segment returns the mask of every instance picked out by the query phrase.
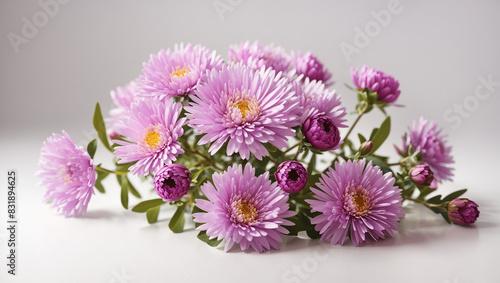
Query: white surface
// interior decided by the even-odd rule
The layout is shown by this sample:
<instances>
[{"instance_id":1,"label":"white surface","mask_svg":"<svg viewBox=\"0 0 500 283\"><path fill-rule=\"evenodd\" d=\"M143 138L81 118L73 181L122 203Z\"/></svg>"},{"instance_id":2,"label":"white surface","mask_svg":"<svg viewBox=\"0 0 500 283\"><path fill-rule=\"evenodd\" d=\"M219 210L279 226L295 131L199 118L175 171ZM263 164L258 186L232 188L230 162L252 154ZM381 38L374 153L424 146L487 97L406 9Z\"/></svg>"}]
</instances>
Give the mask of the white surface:
<instances>
[{"instance_id":1,"label":"white surface","mask_svg":"<svg viewBox=\"0 0 500 283\"><path fill-rule=\"evenodd\" d=\"M496 180L500 115L498 86L494 86L489 97L479 100L457 128L442 116L446 111L471 100L480 84L480 77L500 81L500 35L499 1L401 1L402 12L392 15L390 23L379 31L349 62L338 47L344 42L353 45L357 27L363 29L375 19L370 14L387 8L389 1L246 1L222 0L217 3L233 3L232 8L219 17L211 1L133 1L69 1L16 52L6 36L11 32L21 35L24 17L30 19L42 10L37 1L0 1L0 184L6 183L6 170L16 169L19 176L18 276L7 276L5 264L0 265L0 282L120 282L122 271L132 279L127 282L168 281L175 280L221 282L283 282L283 276L295 266L308 270L301 282L336 281L341 282L497 282L500 251L498 240L500 223L498 219L500 194ZM438 190L445 192L465 187L470 189L466 196L479 203L481 215L476 225L469 227L450 226L427 209L413 208L403 222L398 237L368 247L336 246L320 250L318 241L287 239L281 251L263 254L238 252L224 253L197 240L194 230L177 235L168 230L168 213L162 212L159 223L148 226L145 216L122 210L116 185L110 177L107 195L96 194L90 203L87 217L79 219L59 217L41 199L44 189L37 187L34 175L42 141L52 133L64 129L82 145L93 138L91 115L97 100L106 112L111 106L109 91L139 75L142 62L161 48L171 48L178 42L200 43L214 49L226 59L227 45L257 39L266 44L273 42L289 50L312 50L334 74L335 86L347 108L353 109L356 99L343 84L350 83L349 68L367 64L393 74L401 83L402 94L398 102L407 106L388 110L393 118L392 134L380 152L394 155L392 143L400 144L400 137L410 123L421 115L437 121L448 135L456 162L454 184L447 184ZM0 196L0 258L7 256L5 238L5 189L3 184ZM362 120L357 130L365 133L382 121L382 115L374 111L371 117ZM101 150L97 155L98 162L109 162Z\"/></svg>"}]
</instances>

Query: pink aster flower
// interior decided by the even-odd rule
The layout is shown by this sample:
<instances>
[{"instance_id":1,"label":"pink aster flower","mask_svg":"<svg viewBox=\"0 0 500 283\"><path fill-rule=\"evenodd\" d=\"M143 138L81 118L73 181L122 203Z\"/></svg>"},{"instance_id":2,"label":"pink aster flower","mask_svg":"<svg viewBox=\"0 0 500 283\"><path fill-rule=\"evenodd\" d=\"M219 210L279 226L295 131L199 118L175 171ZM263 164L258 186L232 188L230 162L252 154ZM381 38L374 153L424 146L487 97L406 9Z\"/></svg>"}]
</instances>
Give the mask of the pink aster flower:
<instances>
[{"instance_id":1,"label":"pink aster flower","mask_svg":"<svg viewBox=\"0 0 500 283\"><path fill-rule=\"evenodd\" d=\"M393 76L386 74L378 69L370 68L363 66L359 72L355 69L351 69L351 77L355 85L359 88L363 89L368 87L371 92L377 92L377 99L384 102L389 103L394 103L400 95L399 82L395 80Z\"/></svg>"},{"instance_id":2,"label":"pink aster flower","mask_svg":"<svg viewBox=\"0 0 500 283\"><path fill-rule=\"evenodd\" d=\"M95 167L93 161L88 153L83 147L75 145L67 133L63 130L63 135L54 134L46 140L42 148L39 162L40 170L35 174L42 179L39 185L47 187L47 191L44 197L44 201L52 201L52 206L59 212L67 216L71 214L77 217L86 213L87 207L91 197L94 193L94 185L96 180Z\"/></svg>"},{"instance_id":3,"label":"pink aster flower","mask_svg":"<svg viewBox=\"0 0 500 283\"><path fill-rule=\"evenodd\" d=\"M326 69L321 61L315 56L311 52L307 52L303 55L300 51L296 54L292 52L292 60L293 66L295 70L295 74L299 76L302 75L304 80L307 78L312 81L319 81L323 83L328 87L334 84L331 80L332 74Z\"/></svg>"},{"instance_id":4,"label":"pink aster flower","mask_svg":"<svg viewBox=\"0 0 500 283\"><path fill-rule=\"evenodd\" d=\"M206 70L219 69L223 64L221 57L216 55L215 51L211 52L207 48L200 45L193 46L190 44L185 45L176 45L173 53L169 48L167 51L162 50L156 55L151 55L149 62L143 64L143 73L142 82L144 85L142 89L144 95L149 96L158 97L162 99L166 97L182 96L192 92L198 84L202 75Z\"/></svg>"},{"instance_id":5,"label":"pink aster flower","mask_svg":"<svg viewBox=\"0 0 500 283\"><path fill-rule=\"evenodd\" d=\"M277 72L286 72L290 69L291 61L290 57L283 48L272 44L264 46L257 41L251 44L247 41L238 45L233 45L229 47L229 57L230 61L241 62L245 65L257 70L261 69L263 67L267 68L271 67Z\"/></svg>"},{"instance_id":6,"label":"pink aster flower","mask_svg":"<svg viewBox=\"0 0 500 283\"><path fill-rule=\"evenodd\" d=\"M147 100L139 100L132 104L130 117L121 123L122 127L118 129L125 136L129 138L130 142L118 140L113 141L121 146L115 147L115 156L120 159L119 163L138 162L130 167L130 171L135 175L142 176L155 173L166 164L176 160L176 157L184 152L181 147L177 139L183 135L183 127L186 118L178 119L182 108L181 104L177 103L173 103L172 99L166 99L163 101L156 99L149 99Z\"/></svg>"},{"instance_id":7,"label":"pink aster flower","mask_svg":"<svg viewBox=\"0 0 500 283\"><path fill-rule=\"evenodd\" d=\"M444 180L452 180L453 170L450 166L454 161L451 155L451 146L446 146L446 135L441 134L441 129L437 129L437 124L433 121L429 122L422 117L418 122L414 121L413 126L408 133L403 136L403 144L402 149L395 148L399 154L407 157L410 144L415 151L420 151L420 157L423 164L429 166L433 173L435 180L440 183Z\"/></svg>"},{"instance_id":8,"label":"pink aster flower","mask_svg":"<svg viewBox=\"0 0 500 283\"><path fill-rule=\"evenodd\" d=\"M348 126L344 124L347 120L343 118L347 112L345 108L341 104L340 94L335 93L335 90L328 90L325 84L319 81L310 81L307 77L303 84L301 85L294 81L295 90L298 94L300 98L300 104L303 110L301 118L301 125L308 119L315 115L324 115L331 119L335 126L341 128Z\"/></svg>"},{"instance_id":9,"label":"pink aster flower","mask_svg":"<svg viewBox=\"0 0 500 283\"><path fill-rule=\"evenodd\" d=\"M479 206L473 201L466 198L458 198L460 199L455 199L450 202L447 207L448 212L448 216L451 221L456 224L463 225L471 224L475 223L480 213L478 209Z\"/></svg>"},{"instance_id":10,"label":"pink aster flower","mask_svg":"<svg viewBox=\"0 0 500 283\"><path fill-rule=\"evenodd\" d=\"M287 147L287 137L296 135L291 128L299 124L297 114L298 100L290 90L291 86L286 78L283 78L272 69L262 69L255 71L249 67L239 64L224 66L221 71L213 70L208 73L196 90L192 105L186 108L190 126L197 130L199 134L205 134L200 140L198 144L213 142L209 150L213 154L219 150L227 140L227 155L237 152L247 160L252 152L258 160L269 154L263 143L270 143L279 148Z\"/></svg>"},{"instance_id":11,"label":"pink aster flower","mask_svg":"<svg viewBox=\"0 0 500 283\"><path fill-rule=\"evenodd\" d=\"M306 200L311 206L312 212L322 213L311 220L311 224L316 224L315 228L321 235L321 240L328 240L332 244L343 244L348 234L354 246L358 246L363 243L375 241L389 235L393 237L393 230L398 231L398 221L404 214L400 189L394 185L395 180L390 173L384 175L378 166L373 166L371 161L366 165L366 158L359 161L349 161L343 164L335 163L335 170L331 168L325 173L321 175L320 182L315 185L319 188L311 188L315 199Z\"/></svg>"},{"instance_id":12,"label":"pink aster flower","mask_svg":"<svg viewBox=\"0 0 500 283\"><path fill-rule=\"evenodd\" d=\"M140 90L140 83L137 79L130 82L124 87L119 87L115 90L111 91L110 95L116 107L109 111L110 117L106 119L106 123L108 128L116 135L120 134L116 132L116 129L119 128L119 124L124 119L130 115L130 110L132 103L137 96Z\"/></svg>"},{"instance_id":13,"label":"pink aster flower","mask_svg":"<svg viewBox=\"0 0 500 283\"><path fill-rule=\"evenodd\" d=\"M209 200L197 199L196 206L207 213L193 213L194 222L203 224L196 229L205 232L212 239L225 240L225 252L229 251L236 242L243 251L251 247L259 252L267 251L272 248L279 250L279 244L282 240L280 234L286 234L290 232L282 226L289 226L294 224L286 219L297 213L288 210L288 195L278 187L276 182L271 183L268 172L256 177L255 170L249 163L244 168L240 165L234 165L221 174L213 173L213 183L207 182L200 188Z\"/></svg>"},{"instance_id":14,"label":"pink aster flower","mask_svg":"<svg viewBox=\"0 0 500 283\"><path fill-rule=\"evenodd\" d=\"M191 181L191 172L184 166L180 164L167 164L155 174L154 181L154 187L159 196L166 202L172 202L181 199L184 195L188 193L190 187Z\"/></svg>"}]
</instances>

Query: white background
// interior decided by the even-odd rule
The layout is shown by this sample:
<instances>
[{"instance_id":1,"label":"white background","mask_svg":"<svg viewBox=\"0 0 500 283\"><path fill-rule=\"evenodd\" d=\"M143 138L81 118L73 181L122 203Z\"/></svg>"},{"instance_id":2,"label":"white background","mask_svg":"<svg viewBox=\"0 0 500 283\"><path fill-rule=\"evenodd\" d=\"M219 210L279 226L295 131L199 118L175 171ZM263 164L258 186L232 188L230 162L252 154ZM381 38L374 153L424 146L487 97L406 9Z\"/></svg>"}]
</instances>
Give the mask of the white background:
<instances>
[{"instance_id":1,"label":"white background","mask_svg":"<svg viewBox=\"0 0 500 283\"><path fill-rule=\"evenodd\" d=\"M499 194L497 168L499 129L500 35L500 3L496 1L402 1L386 22L378 23L375 15L388 8L389 1L274 1L205 1L68 1L48 16L38 1L0 1L0 183L2 187L0 198L0 278L2 282L137 282L160 281L259 282L317 282L322 281L355 282L498 282L499 243ZM379 68L400 80L402 93L398 101L404 108L388 109L393 121L392 133L380 153L395 155L391 145L400 143L400 137L412 121L422 116L437 121L447 135L456 163L454 181L439 188L443 193L462 188L470 188L466 195L480 205L481 216L476 224L470 227L451 226L426 209L410 206L397 236L368 247L324 246L316 242L287 237L281 251L262 254L233 251L227 254L198 241L192 229L182 234L173 234L168 228L169 211L162 212L158 224L148 225L144 216L123 210L119 201L118 188L111 178L106 182L108 193L94 195L85 218L76 219L59 216L41 201L45 189L37 186L38 179L34 176L42 142L53 132L67 131L82 146L95 137L91 121L95 102L100 102L105 113L112 107L109 91L135 78L151 54L180 42L202 44L216 51L227 59L227 46L247 40L258 40L265 44L273 42L288 50L313 51L334 74L335 87L349 111L354 108L357 97L343 85L350 82L350 68L365 65ZM18 174L18 276L8 276L4 260L7 255L5 215L7 170L16 169ZM357 129L368 136L371 127L381 124L383 115L374 110L368 118L364 118ZM346 57L340 45L351 45L358 52ZM107 163L110 157L99 148L96 161ZM12 44L9 33L24 37L24 43ZM39 25L25 35L27 25L23 18ZM368 41L359 43L360 30L368 33ZM497 84L487 88L480 80L489 78ZM228 9L218 12L213 3L224 6ZM454 111L458 107L465 109L462 117ZM144 183L141 191L148 192L148 186ZM481 99L475 97L477 88Z\"/></svg>"}]
</instances>

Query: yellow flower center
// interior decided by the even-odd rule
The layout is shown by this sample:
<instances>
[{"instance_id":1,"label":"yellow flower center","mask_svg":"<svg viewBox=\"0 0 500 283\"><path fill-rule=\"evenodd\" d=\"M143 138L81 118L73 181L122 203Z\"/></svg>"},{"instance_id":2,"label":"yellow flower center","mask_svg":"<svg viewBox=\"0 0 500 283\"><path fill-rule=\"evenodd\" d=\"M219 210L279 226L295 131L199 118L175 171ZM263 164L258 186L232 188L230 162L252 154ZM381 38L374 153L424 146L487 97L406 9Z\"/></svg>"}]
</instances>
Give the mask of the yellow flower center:
<instances>
[{"instance_id":1,"label":"yellow flower center","mask_svg":"<svg viewBox=\"0 0 500 283\"><path fill-rule=\"evenodd\" d=\"M243 119L246 117L246 112L250 110L250 106L248 101L245 100L241 100L233 104L233 106L237 107L239 110L241 114Z\"/></svg>"},{"instance_id":2,"label":"yellow flower center","mask_svg":"<svg viewBox=\"0 0 500 283\"><path fill-rule=\"evenodd\" d=\"M160 134L155 131L155 129L152 129L146 134L143 142L151 147L156 147L157 145L160 141Z\"/></svg>"},{"instance_id":3,"label":"yellow flower center","mask_svg":"<svg viewBox=\"0 0 500 283\"><path fill-rule=\"evenodd\" d=\"M366 196L359 192L357 192L353 194L352 198L352 202L355 208L357 213L365 213L369 208L369 202L367 196Z\"/></svg>"},{"instance_id":4,"label":"yellow flower center","mask_svg":"<svg viewBox=\"0 0 500 283\"><path fill-rule=\"evenodd\" d=\"M178 65L175 70L169 75L172 77L174 77L175 76L179 78L180 77L190 73L189 69L186 67L180 68Z\"/></svg>"},{"instance_id":5,"label":"yellow flower center","mask_svg":"<svg viewBox=\"0 0 500 283\"><path fill-rule=\"evenodd\" d=\"M242 201L234 205L234 209L236 213L237 213L239 217L241 222L246 224L254 222L258 215L257 211L253 205L248 203L246 200L242 200Z\"/></svg>"}]
</instances>

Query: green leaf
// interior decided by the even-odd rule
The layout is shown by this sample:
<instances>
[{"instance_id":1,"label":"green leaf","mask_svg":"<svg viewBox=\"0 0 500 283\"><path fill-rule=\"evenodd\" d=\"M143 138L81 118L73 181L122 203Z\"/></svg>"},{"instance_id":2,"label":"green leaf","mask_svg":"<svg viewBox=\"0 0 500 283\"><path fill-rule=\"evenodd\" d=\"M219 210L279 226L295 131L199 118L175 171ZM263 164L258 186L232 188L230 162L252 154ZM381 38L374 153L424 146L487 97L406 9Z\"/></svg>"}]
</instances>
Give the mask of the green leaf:
<instances>
[{"instance_id":1,"label":"green leaf","mask_svg":"<svg viewBox=\"0 0 500 283\"><path fill-rule=\"evenodd\" d=\"M198 234L197 238L206 243L210 246L212 247L216 247L220 244L221 240L217 240L217 238L211 239L209 239L209 237L206 233L206 231L202 231Z\"/></svg>"},{"instance_id":2,"label":"green leaf","mask_svg":"<svg viewBox=\"0 0 500 283\"><path fill-rule=\"evenodd\" d=\"M101 182L109 175L109 173L100 171L96 171L97 175L96 181L95 183L95 187L99 192L104 193L105 193L105 190Z\"/></svg>"},{"instance_id":3,"label":"green leaf","mask_svg":"<svg viewBox=\"0 0 500 283\"><path fill-rule=\"evenodd\" d=\"M97 143L96 139L91 140L87 146L87 151L89 154L91 158L92 159L93 159L97 148Z\"/></svg>"},{"instance_id":4,"label":"green leaf","mask_svg":"<svg viewBox=\"0 0 500 283\"><path fill-rule=\"evenodd\" d=\"M117 179L121 186L121 202L122 206L126 209L128 209L128 187L122 179L121 176L117 175Z\"/></svg>"},{"instance_id":5,"label":"green leaf","mask_svg":"<svg viewBox=\"0 0 500 283\"><path fill-rule=\"evenodd\" d=\"M307 224L305 223L304 222L302 217L297 214L287 219L295 224L294 226L287 226L286 228L289 232L288 236L289 235L294 236L298 235L299 232L304 231L307 229Z\"/></svg>"},{"instance_id":6,"label":"green leaf","mask_svg":"<svg viewBox=\"0 0 500 283\"><path fill-rule=\"evenodd\" d=\"M314 186L319 181L321 174L317 174L313 175L308 175L308 179L306 185L305 184L305 189L307 189Z\"/></svg>"},{"instance_id":7,"label":"green leaf","mask_svg":"<svg viewBox=\"0 0 500 283\"><path fill-rule=\"evenodd\" d=\"M358 133L359 141L360 139L360 144L363 144L366 140L366 139L362 134Z\"/></svg>"},{"instance_id":8,"label":"green leaf","mask_svg":"<svg viewBox=\"0 0 500 283\"><path fill-rule=\"evenodd\" d=\"M151 208L146 212L146 216L149 224L152 224L156 222L159 214L160 208L160 206L156 206L158 207Z\"/></svg>"},{"instance_id":9,"label":"green leaf","mask_svg":"<svg viewBox=\"0 0 500 283\"><path fill-rule=\"evenodd\" d=\"M437 195L427 200L426 202L433 204L440 204L444 201L441 200L442 195Z\"/></svg>"},{"instance_id":10,"label":"green leaf","mask_svg":"<svg viewBox=\"0 0 500 283\"><path fill-rule=\"evenodd\" d=\"M175 233L181 233L183 230L185 222L185 217L186 203L182 204L184 205L179 206L171 219L169 223L169 228Z\"/></svg>"},{"instance_id":11,"label":"green leaf","mask_svg":"<svg viewBox=\"0 0 500 283\"><path fill-rule=\"evenodd\" d=\"M309 177L310 176L312 175L316 165L316 154L313 153L308 165L307 169L307 173Z\"/></svg>"},{"instance_id":12,"label":"green leaf","mask_svg":"<svg viewBox=\"0 0 500 283\"><path fill-rule=\"evenodd\" d=\"M98 136L102 143L109 151L113 152L113 151L109 144L107 136L106 129L103 117L102 116L101 109L99 103L97 103L95 109L93 120L93 124L98 134Z\"/></svg>"},{"instance_id":13,"label":"green leaf","mask_svg":"<svg viewBox=\"0 0 500 283\"><path fill-rule=\"evenodd\" d=\"M157 199L146 200L146 201L141 202L134 207L132 209L133 212L143 213L148 211L150 209L158 207L166 203L161 198L157 198Z\"/></svg>"},{"instance_id":14,"label":"green leaf","mask_svg":"<svg viewBox=\"0 0 500 283\"><path fill-rule=\"evenodd\" d=\"M458 191L457 191L450 194L443 198L442 202L452 201L453 200L460 197L462 195L467 191L467 189L463 189Z\"/></svg>"},{"instance_id":15,"label":"green leaf","mask_svg":"<svg viewBox=\"0 0 500 283\"><path fill-rule=\"evenodd\" d=\"M123 178L123 182L127 187L129 191L133 195L138 198L141 198L141 196L134 186L132 184L128 178L129 177L125 176Z\"/></svg>"},{"instance_id":16,"label":"green leaf","mask_svg":"<svg viewBox=\"0 0 500 283\"><path fill-rule=\"evenodd\" d=\"M384 174L389 173L389 172L393 174L394 174L392 170L391 170L389 166L387 166L385 162L384 162L378 158L374 156L367 156L365 157L368 161L372 161L372 164L380 167L380 168Z\"/></svg>"},{"instance_id":17,"label":"green leaf","mask_svg":"<svg viewBox=\"0 0 500 283\"><path fill-rule=\"evenodd\" d=\"M387 138L390 132L391 124L391 120L389 115L383 122L371 140L373 144L373 147L371 153L373 154L383 143Z\"/></svg>"}]
</instances>

